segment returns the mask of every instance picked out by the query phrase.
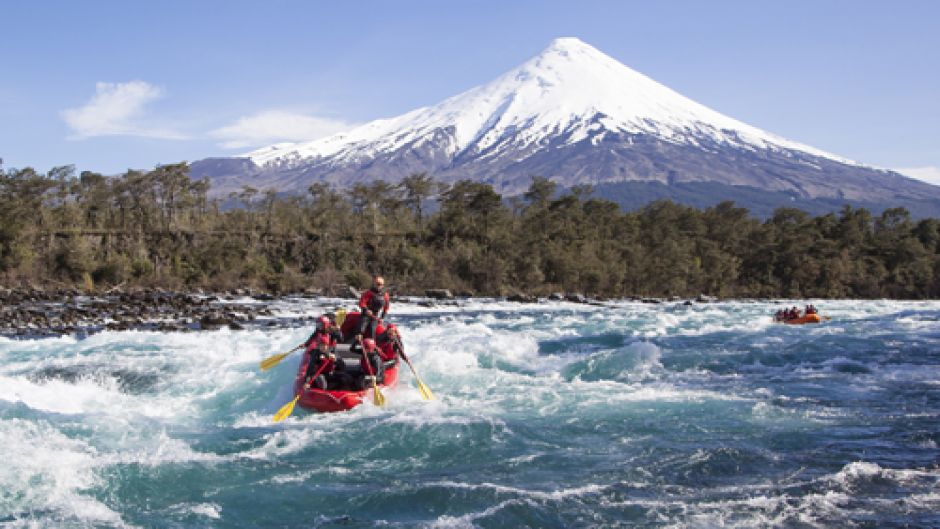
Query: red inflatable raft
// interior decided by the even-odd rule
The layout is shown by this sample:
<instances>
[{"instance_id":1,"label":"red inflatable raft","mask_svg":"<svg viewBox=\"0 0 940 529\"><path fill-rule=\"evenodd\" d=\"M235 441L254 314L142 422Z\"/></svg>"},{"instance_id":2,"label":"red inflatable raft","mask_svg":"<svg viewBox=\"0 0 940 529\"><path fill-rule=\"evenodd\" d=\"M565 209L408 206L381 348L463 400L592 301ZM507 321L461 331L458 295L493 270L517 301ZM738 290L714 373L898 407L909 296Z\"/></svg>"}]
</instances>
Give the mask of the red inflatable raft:
<instances>
[{"instance_id":1,"label":"red inflatable raft","mask_svg":"<svg viewBox=\"0 0 940 529\"><path fill-rule=\"evenodd\" d=\"M305 372L311 356L305 353L302 358L294 385L294 396L301 395L297 403L305 409L323 412L335 412L349 410L361 404L366 397L371 398L372 388L360 391L307 389L303 388ZM378 385L383 388L392 388L397 384L399 363L392 365L387 365L384 374L384 382ZM354 365L358 367L358 355L353 355L346 353L341 354L348 365Z\"/></svg>"},{"instance_id":2,"label":"red inflatable raft","mask_svg":"<svg viewBox=\"0 0 940 529\"><path fill-rule=\"evenodd\" d=\"M817 314L809 314L798 318L786 320L782 320L782 323L794 325L820 323L823 319Z\"/></svg>"}]
</instances>

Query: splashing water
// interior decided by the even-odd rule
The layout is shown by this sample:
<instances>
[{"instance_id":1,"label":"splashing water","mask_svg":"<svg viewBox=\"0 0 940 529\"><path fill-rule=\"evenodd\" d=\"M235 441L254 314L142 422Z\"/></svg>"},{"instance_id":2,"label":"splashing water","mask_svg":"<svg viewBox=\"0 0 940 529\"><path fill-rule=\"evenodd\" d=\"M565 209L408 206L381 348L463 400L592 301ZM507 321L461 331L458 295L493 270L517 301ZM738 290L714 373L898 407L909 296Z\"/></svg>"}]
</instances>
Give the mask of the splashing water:
<instances>
[{"instance_id":1,"label":"splashing water","mask_svg":"<svg viewBox=\"0 0 940 529\"><path fill-rule=\"evenodd\" d=\"M492 301L468 301L456 306L395 305L395 314L416 367L440 400L423 402L405 370L400 387L387 392L388 409L364 405L348 413L322 415L299 412L282 424L271 424L270 415L289 399L299 354L264 374L256 369L260 358L289 349L307 336L302 329L178 333L106 332L83 339L0 340L0 523L16 527L418 527L755 527L940 527L940 303L817 302L834 320L818 326L775 326L768 316L776 307L766 303L726 303L690 306L622 303L599 307L561 303L518 305ZM283 300L282 314L316 313L321 307L314 301Z\"/></svg>"}]
</instances>

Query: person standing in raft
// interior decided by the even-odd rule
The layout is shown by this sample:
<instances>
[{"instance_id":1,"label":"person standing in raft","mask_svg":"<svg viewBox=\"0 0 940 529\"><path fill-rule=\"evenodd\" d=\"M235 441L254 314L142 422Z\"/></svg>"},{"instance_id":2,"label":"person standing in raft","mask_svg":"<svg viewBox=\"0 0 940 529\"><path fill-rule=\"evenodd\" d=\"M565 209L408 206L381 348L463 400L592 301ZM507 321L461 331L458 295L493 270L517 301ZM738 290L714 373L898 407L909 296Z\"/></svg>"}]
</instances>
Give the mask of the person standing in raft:
<instances>
[{"instance_id":1,"label":"person standing in raft","mask_svg":"<svg viewBox=\"0 0 940 529\"><path fill-rule=\"evenodd\" d=\"M373 280L373 286L362 294L359 301L360 315L357 337L360 341L363 337L370 337L374 339L376 336L376 328L380 320L386 317L389 310L390 302L389 294L384 289L384 278L380 276L375 276Z\"/></svg>"}]
</instances>

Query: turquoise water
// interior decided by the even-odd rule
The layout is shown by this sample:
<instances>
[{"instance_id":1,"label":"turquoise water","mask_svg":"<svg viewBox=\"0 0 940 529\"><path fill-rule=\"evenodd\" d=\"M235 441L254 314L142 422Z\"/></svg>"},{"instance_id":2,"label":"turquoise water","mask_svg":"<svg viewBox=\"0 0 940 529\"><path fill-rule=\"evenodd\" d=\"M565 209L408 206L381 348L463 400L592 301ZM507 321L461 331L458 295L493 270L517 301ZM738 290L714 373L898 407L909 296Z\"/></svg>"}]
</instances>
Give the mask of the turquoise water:
<instances>
[{"instance_id":1,"label":"turquoise water","mask_svg":"<svg viewBox=\"0 0 940 529\"><path fill-rule=\"evenodd\" d=\"M406 370L386 409L366 405L345 414L320 415L298 412L283 424L270 424L270 416L288 399L299 356L264 374L255 368L260 358L292 347L307 335L302 328L187 333L107 332L87 337L0 342L0 526L46 527L939 527L940 514L940 303L817 302L833 320L820 326L786 326L770 323L771 304L649 305L626 303L604 308L561 303L528 305L476 301L437 309L398 303L392 308L416 367L439 400L423 402ZM320 311L315 301L283 301L282 316Z\"/></svg>"}]
</instances>

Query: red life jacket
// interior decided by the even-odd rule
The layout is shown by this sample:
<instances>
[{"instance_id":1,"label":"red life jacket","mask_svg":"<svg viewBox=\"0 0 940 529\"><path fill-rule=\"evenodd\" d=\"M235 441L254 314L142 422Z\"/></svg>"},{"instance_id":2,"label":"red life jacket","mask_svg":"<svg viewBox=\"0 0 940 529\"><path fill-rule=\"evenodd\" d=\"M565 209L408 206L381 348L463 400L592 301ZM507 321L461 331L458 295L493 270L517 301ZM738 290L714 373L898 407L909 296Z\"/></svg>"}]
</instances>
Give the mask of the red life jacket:
<instances>
[{"instance_id":1,"label":"red life jacket","mask_svg":"<svg viewBox=\"0 0 940 529\"><path fill-rule=\"evenodd\" d=\"M341 335L348 338L354 335L358 331L361 314L358 312L348 312L341 328ZM385 326L378 322L376 329L376 335L378 336L385 331Z\"/></svg>"},{"instance_id":2,"label":"red life jacket","mask_svg":"<svg viewBox=\"0 0 940 529\"><path fill-rule=\"evenodd\" d=\"M385 292L380 293L370 288L361 295L359 303L359 307L364 311L367 309L372 311L376 315L383 311L387 313L389 309L390 301L389 294Z\"/></svg>"},{"instance_id":3,"label":"red life jacket","mask_svg":"<svg viewBox=\"0 0 940 529\"><path fill-rule=\"evenodd\" d=\"M357 330L359 325L360 313L356 312L349 312L346 316L341 327L341 331L343 336L348 338L352 336Z\"/></svg>"},{"instance_id":4,"label":"red life jacket","mask_svg":"<svg viewBox=\"0 0 940 529\"><path fill-rule=\"evenodd\" d=\"M311 336L306 343L308 352L311 347L316 348L319 344L321 337L325 335L329 338L330 342L330 347L335 347L337 342L336 337L332 331L328 331L318 328Z\"/></svg>"},{"instance_id":5,"label":"red life jacket","mask_svg":"<svg viewBox=\"0 0 940 529\"><path fill-rule=\"evenodd\" d=\"M397 356L393 343L389 340L381 344L378 349L379 354L383 361L387 361L395 359Z\"/></svg>"}]
</instances>

